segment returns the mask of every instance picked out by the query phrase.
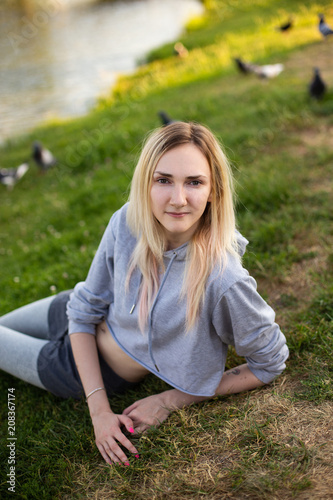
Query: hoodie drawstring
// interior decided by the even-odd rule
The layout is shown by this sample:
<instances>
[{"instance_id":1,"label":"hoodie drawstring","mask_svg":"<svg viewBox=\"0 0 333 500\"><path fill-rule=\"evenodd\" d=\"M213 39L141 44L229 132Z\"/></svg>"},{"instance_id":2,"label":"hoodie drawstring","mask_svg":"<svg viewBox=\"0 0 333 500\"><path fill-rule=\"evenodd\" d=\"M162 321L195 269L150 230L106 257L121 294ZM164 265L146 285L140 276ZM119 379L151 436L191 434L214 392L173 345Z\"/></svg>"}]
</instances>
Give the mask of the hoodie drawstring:
<instances>
[{"instance_id":1,"label":"hoodie drawstring","mask_svg":"<svg viewBox=\"0 0 333 500\"><path fill-rule=\"evenodd\" d=\"M129 314L131 314L133 313L135 308L138 301L140 290L141 285L143 277L141 273L140 282L140 283L137 289L136 297L134 302L129 312Z\"/></svg>"},{"instance_id":2,"label":"hoodie drawstring","mask_svg":"<svg viewBox=\"0 0 333 500\"><path fill-rule=\"evenodd\" d=\"M155 361L152 350L152 316L153 310L166 280L172 265L174 261L177 256L177 252L174 252L172 257L167 268L161 283L155 298L150 311L148 321L149 321L148 338L148 342L149 354L152 361L157 371L159 372L159 369Z\"/></svg>"}]
</instances>

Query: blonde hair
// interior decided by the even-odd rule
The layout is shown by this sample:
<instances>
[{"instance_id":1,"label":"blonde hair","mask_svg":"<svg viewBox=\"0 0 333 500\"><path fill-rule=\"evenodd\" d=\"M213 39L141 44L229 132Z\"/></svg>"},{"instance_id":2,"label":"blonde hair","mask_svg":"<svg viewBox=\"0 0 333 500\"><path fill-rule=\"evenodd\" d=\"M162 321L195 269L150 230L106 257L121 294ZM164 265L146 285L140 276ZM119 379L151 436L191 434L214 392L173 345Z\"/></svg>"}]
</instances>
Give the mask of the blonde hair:
<instances>
[{"instance_id":1,"label":"blonde hair","mask_svg":"<svg viewBox=\"0 0 333 500\"><path fill-rule=\"evenodd\" d=\"M145 328L149 311L159 287L159 269L164 269L163 254L167 248L163 228L152 213L150 196L153 174L160 159L165 152L184 144L194 144L207 159L211 173L211 199L207 206L197 230L189 242L181 297L187 296L186 325L187 331L193 326L203 303L207 280L214 266L218 264L222 273L227 260L228 253L238 256L237 250L233 196L233 184L231 171L227 158L217 140L209 129L199 124L179 122L175 122L165 127L158 129L148 136L142 151L132 179L127 216L127 222L137 241L130 264L126 282L128 288L130 277L135 268L139 268L142 274L140 293L139 324L141 331Z\"/></svg>"}]
</instances>

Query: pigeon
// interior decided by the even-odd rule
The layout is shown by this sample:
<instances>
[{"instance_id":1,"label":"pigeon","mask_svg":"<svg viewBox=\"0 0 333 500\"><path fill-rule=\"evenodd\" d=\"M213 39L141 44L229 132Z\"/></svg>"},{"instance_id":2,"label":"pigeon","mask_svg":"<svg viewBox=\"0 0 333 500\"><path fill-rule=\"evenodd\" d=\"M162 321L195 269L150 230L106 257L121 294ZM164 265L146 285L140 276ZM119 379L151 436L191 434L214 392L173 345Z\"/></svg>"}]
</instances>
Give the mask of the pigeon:
<instances>
[{"instance_id":1,"label":"pigeon","mask_svg":"<svg viewBox=\"0 0 333 500\"><path fill-rule=\"evenodd\" d=\"M174 46L174 51L179 57L183 58L188 56L188 51L186 47L180 42L176 42Z\"/></svg>"},{"instance_id":2,"label":"pigeon","mask_svg":"<svg viewBox=\"0 0 333 500\"><path fill-rule=\"evenodd\" d=\"M293 27L293 23L292 19L288 19L290 20L286 22L279 26L275 28L278 31L285 32L289 30Z\"/></svg>"},{"instance_id":3,"label":"pigeon","mask_svg":"<svg viewBox=\"0 0 333 500\"><path fill-rule=\"evenodd\" d=\"M234 60L239 70L243 73L247 74L253 72L254 67L256 67L253 64L243 61L239 58L234 58Z\"/></svg>"},{"instance_id":4,"label":"pigeon","mask_svg":"<svg viewBox=\"0 0 333 500\"><path fill-rule=\"evenodd\" d=\"M254 66L253 72L258 76L261 78L273 78L279 75L284 69L284 65L280 63L276 63L278 64L265 65L261 66Z\"/></svg>"},{"instance_id":5,"label":"pigeon","mask_svg":"<svg viewBox=\"0 0 333 500\"><path fill-rule=\"evenodd\" d=\"M245 74L249 73L253 73L262 78L272 78L276 76L282 72L284 68L283 64L276 64L259 66L248 62L243 61L239 58L234 58L235 61L239 70Z\"/></svg>"},{"instance_id":6,"label":"pigeon","mask_svg":"<svg viewBox=\"0 0 333 500\"><path fill-rule=\"evenodd\" d=\"M36 142L33 143L32 150L32 156L38 166L43 172L47 170L53 166L57 163L56 159L49 150L43 147L40 143L36 141Z\"/></svg>"},{"instance_id":7,"label":"pigeon","mask_svg":"<svg viewBox=\"0 0 333 500\"><path fill-rule=\"evenodd\" d=\"M310 96L318 100L322 98L326 91L327 86L321 77L320 73L318 68L314 68L314 75L312 80L309 85L309 92Z\"/></svg>"},{"instance_id":8,"label":"pigeon","mask_svg":"<svg viewBox=\"0 0 333 500\"><path fill-rule=\"evenodd\" d=\"M22 164L16 168L12 168L8 169L4 168L0 169L0 183L4 185L9 189L13 189L14 185L23 177L29 168L29 165L26 163Z\"/></svg>"},{"instance_id":9,"label":"pigeon","mask_svg":"<svg viewBox=\"0 0 333 500\"><path fill-rule=\"evenodd\" d=\"M163 111L159 111L158 114L162 122L162 125L165 126L169 125L170 124L175 122L177 120L173 120L167 113Z\"/></svg>"},{"instance_id":10,"label":"pigeon","mask_svg":"<svg viewBox=\"0 0 333 500\"><path fill-rule=\"evenodd\" d=\"M333 34L333 31L328 24L325 23L324 16L323 14L318 14L320 20L319 23L318 28L323 37L325 38L330 35Z\"/></svg>"}]
</instances>

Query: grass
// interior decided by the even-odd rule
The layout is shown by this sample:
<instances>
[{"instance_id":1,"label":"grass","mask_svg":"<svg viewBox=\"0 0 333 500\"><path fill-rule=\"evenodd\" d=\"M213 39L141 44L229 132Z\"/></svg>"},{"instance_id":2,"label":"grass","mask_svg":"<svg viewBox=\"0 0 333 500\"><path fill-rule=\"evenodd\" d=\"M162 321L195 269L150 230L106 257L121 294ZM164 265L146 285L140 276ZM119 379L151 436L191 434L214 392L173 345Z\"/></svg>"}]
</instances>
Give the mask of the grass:
<instances>
[{"instance_id":1,"label":"grass","mask_svg":"<svg viewBox=\"0 0 333 500\"><path fill-rule=\"evenodd\" d=\"M325 12L329 22L333 17L331 2L291 2L259 0L250 3L209 0L205 17L192 21L181 39L190 55L182 60L173 55L171 44L153 52L133 76L121 78L112 94L84 118L48 124L23 137L14 138L1 148L2 165L16 166L29 156L31 143L37 137L58 156L59 165L42 177L33 165L13 191L1 190L0 268L1 314L30 301L73 286L84 277L110 215L125 202L132 173L145 133L158 125L157 110L166 109L174 118L204 122L223 140L236 178L238 226L250 242L244 263L257 280L259 291L273 306L286 335L291 353L286 372L271 385L252 392L212 400L175 412L161 427L135 439L141 456L127 468L107 467L97 451L85 402L64 401L1 373L1 443L7 438L7 390L16 387L16 496L30 500L35 498L192 499L293 499L330 498L332 487L332 359L333 343L332 163L333 103L331 57L332 41L321 41L316 27L318 11ZM284 62L285 71L269 83L238 74L231 59L237 55L261 63ZM163 390L166 384L151 376L137 390L111 402L115 411L120 411L136 399ZM310 102L306 88L315 64L319 65L330 89L322 102ZM0 496L6 498L8 448L0 447L2 470ZM295 17L295 29L285 36L272 29L291 14ZM233 350L229 351L228 368L241 362Z\"/></svg>"}]
</instances>

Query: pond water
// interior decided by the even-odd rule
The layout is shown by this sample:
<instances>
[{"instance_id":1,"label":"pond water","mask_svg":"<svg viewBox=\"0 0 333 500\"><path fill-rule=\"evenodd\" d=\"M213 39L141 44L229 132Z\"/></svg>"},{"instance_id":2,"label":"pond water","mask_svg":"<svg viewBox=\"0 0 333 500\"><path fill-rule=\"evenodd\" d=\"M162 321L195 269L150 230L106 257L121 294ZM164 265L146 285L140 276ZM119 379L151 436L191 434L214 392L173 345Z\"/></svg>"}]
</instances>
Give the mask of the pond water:
<instances>
[{"instance_id":1,"label":"pond water","mask_svg":"<svg viewBox=\"0 0 333 500\"><path fill-rule=\"evenodd\" d=\"M0 141L26 131L48 119L83 115L95 102L97 97L108 91L120 73L132 72L141 58L150 50L164 43L175 40L181 33L185 23L190 17L201 13L203 9L200 0L126 0L122 1L64 0L0 0L0 104L1 108Z\"/></svg>"}]
</instances>

